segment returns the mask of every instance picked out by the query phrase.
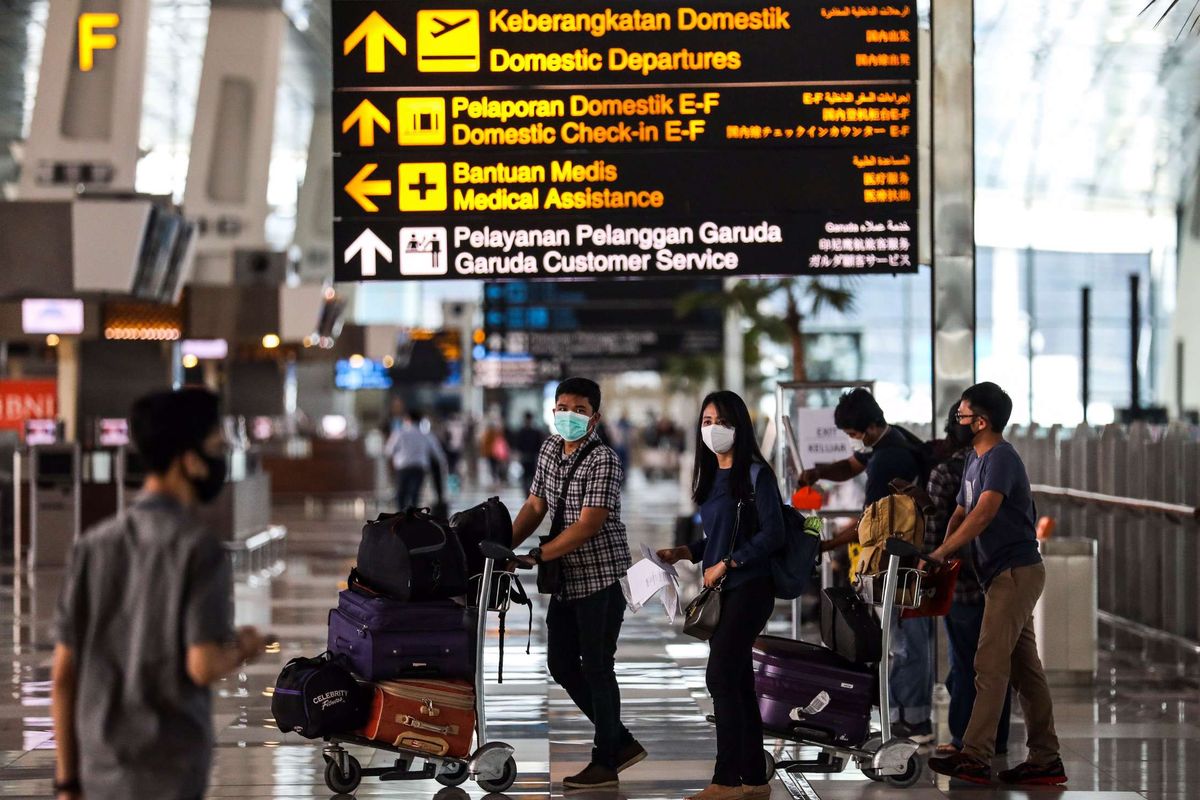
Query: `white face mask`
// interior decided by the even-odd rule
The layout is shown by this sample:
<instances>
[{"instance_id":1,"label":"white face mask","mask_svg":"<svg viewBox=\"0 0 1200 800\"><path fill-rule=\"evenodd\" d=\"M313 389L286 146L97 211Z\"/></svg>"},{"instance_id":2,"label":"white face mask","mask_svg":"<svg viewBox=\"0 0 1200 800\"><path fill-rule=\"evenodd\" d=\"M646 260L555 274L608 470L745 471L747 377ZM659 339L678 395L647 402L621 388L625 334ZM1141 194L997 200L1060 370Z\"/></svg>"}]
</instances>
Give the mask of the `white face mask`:
<instances>
[{"instance_id":1,"label":"white face mask","mask_svg":"<svg viewBox=\"0 0 1200 800\"><path fill-rule=\"evenodd\" d=\"M716 454L726 454L732 449L735 439L735 431L731 428L714 424L702 428L701 437L705 445Z\"/></svg>"}]
</instances>

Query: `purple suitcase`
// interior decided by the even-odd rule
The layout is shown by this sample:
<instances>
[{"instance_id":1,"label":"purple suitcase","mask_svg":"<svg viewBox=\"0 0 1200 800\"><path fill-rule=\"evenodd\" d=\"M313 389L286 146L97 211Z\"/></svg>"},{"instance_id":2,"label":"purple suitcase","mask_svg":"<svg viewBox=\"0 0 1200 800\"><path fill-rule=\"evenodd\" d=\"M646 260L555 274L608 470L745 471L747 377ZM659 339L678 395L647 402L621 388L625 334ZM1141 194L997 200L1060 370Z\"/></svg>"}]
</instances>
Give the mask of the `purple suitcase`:
<instances>
[{"instance_id":1,"label":"purple suitcase","mask_svg":"<svg viewBox=\"0 0 1200 800\"><path fill-rule=\"evenodd\" d=\"M349 659L355 674L368 681L375 681L422 677L473 680L473 657L466 609L451 601L401 602L381 597L368 597L346 589L339 594L339 607L329 613L328 649Z\"/></svg>"},{"instance_id":2,"label":"purple suitcase","mask_svg":"<svg viewBox=\"0 0 1200 800\"><path fill-rule=\"evenodd\" d=\"M877 681L872 671L849 662L828 649L803 642L763 635L756 640L753 653L756 692L765 729L775 733L834 745L856 747L864 744L869 735L872 706L876 703Z\"/></svg>"}]
</instances>

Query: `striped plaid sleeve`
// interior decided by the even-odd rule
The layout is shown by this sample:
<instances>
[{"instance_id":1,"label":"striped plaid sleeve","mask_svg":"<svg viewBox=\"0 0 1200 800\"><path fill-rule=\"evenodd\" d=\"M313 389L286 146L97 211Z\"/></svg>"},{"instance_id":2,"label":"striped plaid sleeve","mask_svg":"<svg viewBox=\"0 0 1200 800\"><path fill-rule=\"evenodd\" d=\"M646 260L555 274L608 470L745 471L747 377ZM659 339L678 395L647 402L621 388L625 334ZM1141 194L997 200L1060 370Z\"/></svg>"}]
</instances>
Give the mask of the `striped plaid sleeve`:
<instances>
[{"instance_id":1,"label":"striped plaid sleeve","mask_svg":"<svg viewBox=\"0 0 1200 800\"><path fill-rule=\"evenodd\" d=\"M603 508L612 511L618 509L623 478L623 472L618 458L612 449L601 446L589 458L589 463L585 466L586 474L585 492L582 502L582 507Z\"/></svg>"}]
</instances>

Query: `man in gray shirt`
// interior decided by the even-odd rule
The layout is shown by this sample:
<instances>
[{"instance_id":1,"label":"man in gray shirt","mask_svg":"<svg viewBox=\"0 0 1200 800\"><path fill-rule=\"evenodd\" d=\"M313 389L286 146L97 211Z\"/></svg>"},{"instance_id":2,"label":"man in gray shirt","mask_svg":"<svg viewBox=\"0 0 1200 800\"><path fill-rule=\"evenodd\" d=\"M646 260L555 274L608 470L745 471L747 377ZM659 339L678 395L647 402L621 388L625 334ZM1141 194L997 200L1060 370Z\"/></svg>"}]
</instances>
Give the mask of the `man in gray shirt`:
<instances>
[{"instance_id":1,"label":"man in gray shirt","mask_svg":"<svg viewBox=\"0 0 1200 800\"><path fill-rule=\"evenodd\" d=\"M231 569L219 541L194 515L194 506L214 500L224 484L226 462L216 395L200 388L148 395L134 405L131 416L132 437L148 472L142 494L131 508L88 531L75 545L58 609L52 683L52 707L57 749L55 790L59 800L100 800L151 797L161 800L199 800L206 790L213 746L210 686L262 651L266 643L252 627L233 631Z\"/></svg>"}]
</instances>

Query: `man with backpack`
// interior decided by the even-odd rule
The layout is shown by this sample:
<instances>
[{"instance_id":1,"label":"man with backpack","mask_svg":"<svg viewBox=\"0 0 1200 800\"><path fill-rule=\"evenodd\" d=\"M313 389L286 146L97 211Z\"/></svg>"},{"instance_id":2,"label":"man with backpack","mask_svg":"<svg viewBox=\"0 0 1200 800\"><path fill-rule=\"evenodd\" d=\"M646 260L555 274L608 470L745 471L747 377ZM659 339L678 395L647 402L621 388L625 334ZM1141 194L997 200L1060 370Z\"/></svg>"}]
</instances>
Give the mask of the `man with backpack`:
<instances>
[{"instance_id":1,"label":"man with backpack","mask_svg":"<svg viewBox=\"0 0 1200 800\"><path fill-rule=\"evenodd\" d=\"M219 540L197 517L196 506L214 501L225 483L226 461L216 395L201 388L152 394L136 402L131 413L131 435L148 472L141 495L128 509L91 529L75 543L57 611L52 679L52 711L57 752L54 789L58 800L148 798L199 800L205 793L214 744L210 686L262 652L266 642L252 627L234 631L232 570Z\"/></svg>"},{"instance_id":2,"label":"man with backpack","mask_svg":"<svg viewBox=\"0 0 1200 800\"><path fill-rule=\"evenodd\" d=\"M530 494L513 523L514 548L534 533L548 513L552 512L551 532L522 560L537 566L539 591L552 594L547 613L547 664L552 677L596 727L591 763L580 773L563 780L566 789L598 789L618 786L618 773L646 758L646 752L622 723L620 695L615 672L615 655L626 604L620 581L632 564L625 529L620 517L623 474L616 453L601 442L595 430L600 418L601 392L596 382L583 378L569 378L557 386L554 417L556 434L545 441L539 451Z\"/></svg>"},{"instance_id":3,"label":"man with backpack","mask_svg":"<svg viewBox=\"0 0 1200 800\"><path fill-rule=\"evenodd\" d=\"M850 480L865 471L867 479L865 508L888 496L891 482L898 479L924 487L928 478L930 462L924 442L902 427L888 424L882 410L869 390L859 387L843 395L834 411L835 425L853 439L863 443L864 449L841 461L818 465L802 472L801 485L810 485L821 479L839 482ZM895 735L923 744L935 739L932 721L933 658L932 654L933 622L929 617L898 621L893 639L890 681L893 707L890 711ZM822 545L824 552L858 541L858 525L853 525Z\"/></svg>"}]
</instances>

